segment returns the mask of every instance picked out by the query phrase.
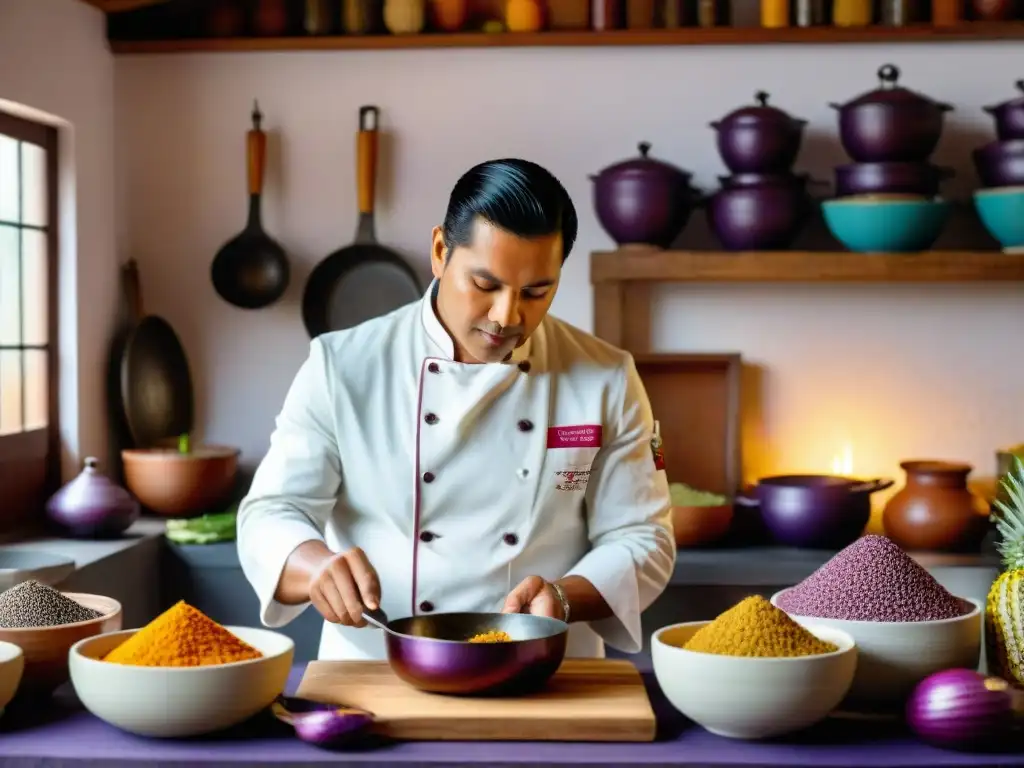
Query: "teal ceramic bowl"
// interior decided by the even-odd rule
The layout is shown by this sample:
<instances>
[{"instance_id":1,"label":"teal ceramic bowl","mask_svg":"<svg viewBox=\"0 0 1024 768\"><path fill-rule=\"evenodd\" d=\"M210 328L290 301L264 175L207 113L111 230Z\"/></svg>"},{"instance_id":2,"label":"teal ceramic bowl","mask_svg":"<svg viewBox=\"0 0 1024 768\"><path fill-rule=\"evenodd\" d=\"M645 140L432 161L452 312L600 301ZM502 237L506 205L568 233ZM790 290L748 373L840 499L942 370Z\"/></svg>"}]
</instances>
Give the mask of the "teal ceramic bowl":
<instances>
[{"instance_id":1,"label":"teal ceramic bowl","mask_svg":"<svg viewBox=\"0 0 1024 768\"><path fill-rule=\"evenodd\" d=\"M974 202L980 218L986 229L1002 246L1004 251L1010 253L1024 252L1024 187L1004 187L977 190L974 194Z\"/></svg>"},{"instance_id":2,"label":"teal ceramic bowl","mask_svg":"<svg viewBox=\"0 0 1024 768\"><path fill-rule=\"evenodd\" d=\"M850 251L869 253L915 252L928 250L939 237L950 213L951 205L948 201L907 199L880 199L872 200L843 198L822 202L822 209L825 222L834 237Z\"/></svg>"}]
</instances>

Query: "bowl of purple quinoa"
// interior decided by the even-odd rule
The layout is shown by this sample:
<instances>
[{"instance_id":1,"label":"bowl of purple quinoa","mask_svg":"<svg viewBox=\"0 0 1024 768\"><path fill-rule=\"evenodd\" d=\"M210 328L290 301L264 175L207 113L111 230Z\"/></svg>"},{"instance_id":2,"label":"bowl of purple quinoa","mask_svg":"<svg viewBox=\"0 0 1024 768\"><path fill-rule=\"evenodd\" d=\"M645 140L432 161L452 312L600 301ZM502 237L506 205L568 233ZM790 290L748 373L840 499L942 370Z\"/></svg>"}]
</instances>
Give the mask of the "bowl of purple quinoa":
<instances>
[{"instance_id":1,"label":"bowl of purple quinoa","mask_svg":"<svg viewBox=\"0 0 1024 768\"><path fill-rule=\"evenodd\" d=\"M900 707L917 683L934 672L955 667L976 669L980 664L983 622L982 607L978 602L951 594L926 569L885 536L866 535L844 548L802 582L774 594L770 601L800 623L812 623L844 630L854 638L858 648L858 661L854 681L844 705L855 708L874 707Z\"/></svg>"}]
</instances>

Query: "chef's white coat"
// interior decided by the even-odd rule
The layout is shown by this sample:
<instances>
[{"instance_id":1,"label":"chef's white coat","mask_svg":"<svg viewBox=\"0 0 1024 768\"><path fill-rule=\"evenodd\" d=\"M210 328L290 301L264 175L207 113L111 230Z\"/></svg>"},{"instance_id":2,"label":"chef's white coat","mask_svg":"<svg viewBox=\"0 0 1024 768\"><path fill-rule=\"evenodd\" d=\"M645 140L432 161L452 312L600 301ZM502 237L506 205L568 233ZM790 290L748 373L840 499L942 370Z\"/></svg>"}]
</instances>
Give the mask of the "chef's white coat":
<instances>
[{"instance_id":1,"label":"chef's white coat","mask_svg":"<svg viewBox=\"0 0 1024 768\"><path fill-rule=\"evenodd\" d=\"M302 542L319 538L334 552L361 546L380 576L382 609L392 618L435 612L497 612L512 586L531 574L550 580L578 574L593 583L615 614L605 620L570 625L567 655L603 657L605 642L625 652L638 652L642 646L640 615L665 589L675 562L667 478L654 462L652 410L630 355L550 315L505 364L454 363L454 344L434 313L433 284L422 300L353 328L316 337L288 392L265 455L238 513L238 547L242 568L259 599L262 623L270 628L286 625L310 605L284 606L272 597L288 556ZM320 659L386 659L382 633L373 627L353 628L324 622L319 652Z\"/></svg>"}]
</instances>

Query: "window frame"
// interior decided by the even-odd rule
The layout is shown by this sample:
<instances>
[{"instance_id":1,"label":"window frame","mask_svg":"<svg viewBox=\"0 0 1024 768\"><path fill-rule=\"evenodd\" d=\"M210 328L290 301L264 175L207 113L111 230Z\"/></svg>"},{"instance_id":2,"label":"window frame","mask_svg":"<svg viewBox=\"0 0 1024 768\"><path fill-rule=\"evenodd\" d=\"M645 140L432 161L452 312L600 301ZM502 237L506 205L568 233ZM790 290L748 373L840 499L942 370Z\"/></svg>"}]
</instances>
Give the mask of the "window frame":
<instances>
[{"instance_id":1,"label":"window frame","mask_svg":"<svg viewBox=\"0 0 1024 768\"><path fill-rule=\"evenodd\" d=\"M61 484L61 450L59 408L60 373L59 362L59 261L60 235L58 203L59 191L59 133L56 127L0 111L0 133L21 142L39 146L46 152L47 214L45 229L47 240L46 266L47 270L47 327L46 350L48 392L47 397L47 425L43 428L0 436L0 518L0 536L38 527L43 518L42 512L45 501Z\"/></svg>"}]
</instances>

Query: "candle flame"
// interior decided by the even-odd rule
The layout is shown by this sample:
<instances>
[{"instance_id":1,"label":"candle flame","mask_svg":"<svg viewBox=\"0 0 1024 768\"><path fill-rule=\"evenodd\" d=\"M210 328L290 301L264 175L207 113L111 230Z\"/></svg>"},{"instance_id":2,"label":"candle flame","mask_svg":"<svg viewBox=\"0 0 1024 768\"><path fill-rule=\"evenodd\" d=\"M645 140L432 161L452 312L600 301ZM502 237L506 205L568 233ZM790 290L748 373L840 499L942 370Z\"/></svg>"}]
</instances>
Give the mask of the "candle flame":
<instances>
[{"instance_id":1,"label":"candle flame","mask_svg":"<svg viewBox=\"0 0 1024 768\"><path fill-rule=\"evenodd\" d=\"M852 476L853 472L853 463L852 446L846 444L841 453L833 458L831 464L831 468L832 474L847 477Z\"/></svg>"}]
</instances>

